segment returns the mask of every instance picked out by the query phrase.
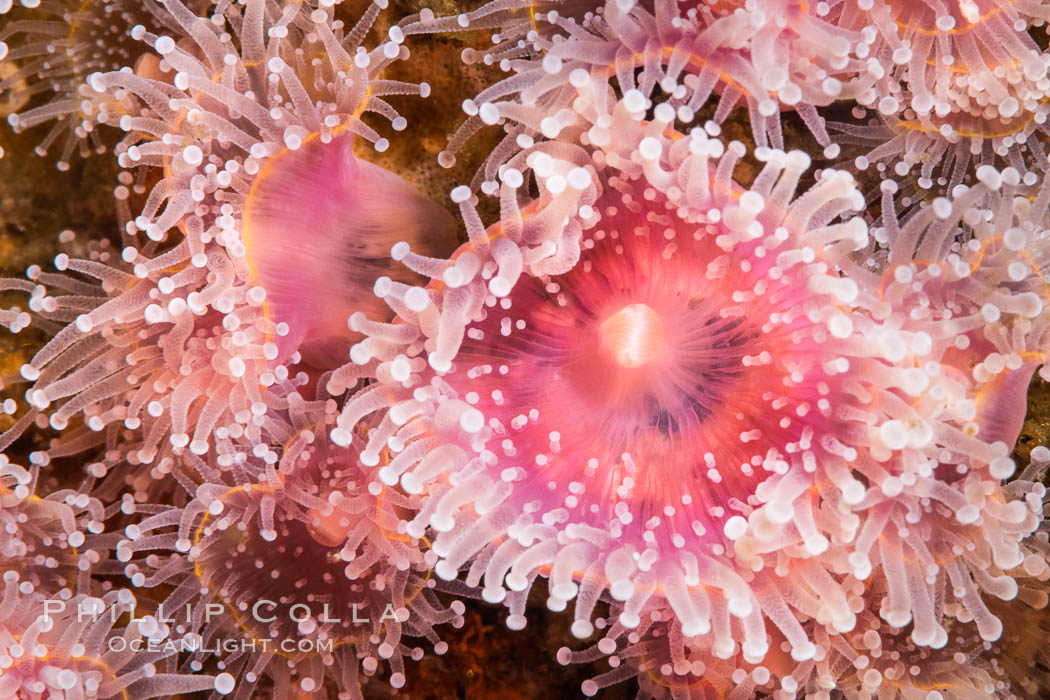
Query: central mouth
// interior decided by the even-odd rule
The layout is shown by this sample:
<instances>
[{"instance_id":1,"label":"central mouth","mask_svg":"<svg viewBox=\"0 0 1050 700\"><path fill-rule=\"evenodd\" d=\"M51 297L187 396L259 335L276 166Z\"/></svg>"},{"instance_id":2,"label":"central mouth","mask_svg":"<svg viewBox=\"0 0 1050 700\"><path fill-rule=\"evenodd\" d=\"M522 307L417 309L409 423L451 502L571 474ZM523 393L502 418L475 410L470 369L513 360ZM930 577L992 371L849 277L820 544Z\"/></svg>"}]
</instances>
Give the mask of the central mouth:
<instances>
[{"instance_id":1,"label":"central mouth","mask_svg":"<svg viewBox=\"0 0 1050 700\"><path fill-rule=\"evenodd\" d=\"M602 348L623 368L638 368L651 363L663 355L667 347L664 323L660 315L644 302L625 306L600 324L599 332Z\"/></svg>"}]
</instances>

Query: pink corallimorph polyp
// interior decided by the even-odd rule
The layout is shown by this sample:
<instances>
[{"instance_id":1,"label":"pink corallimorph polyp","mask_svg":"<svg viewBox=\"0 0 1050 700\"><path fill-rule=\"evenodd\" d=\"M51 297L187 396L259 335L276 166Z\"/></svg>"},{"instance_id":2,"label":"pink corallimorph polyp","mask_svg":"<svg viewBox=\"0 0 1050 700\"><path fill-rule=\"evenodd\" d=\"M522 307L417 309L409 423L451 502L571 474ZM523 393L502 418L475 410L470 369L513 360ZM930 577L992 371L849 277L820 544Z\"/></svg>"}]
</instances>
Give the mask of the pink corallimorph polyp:
<instances>
[{"instance_id":1,"label":"pink corallimorph polyp","mask_svg":"<svg viewBox=\"0 0 1050 700\"><path fill-rule=\"evenodd\" d=\"M508 430L497 469L518 466L526 472L513 497L527 503L539 497L549 509L567 496L580 502L573 516L602 528L617 517L636 538L650 517L666 518L668 527L655 530L662 538L702 527L712 536L721 537L721 523L710 518L711 511L735 498L746 499L765 476L756 474L768 450L798 442L805 426L824 419L815 413L780 427L788 408L820 400L815 381L792 382L789 367L805 368L820 362L822 350L810 335L811 322L802 311L812 295L801 279L769 275L776 256L755 256L756 243L739 245L727 253L717 243L720 224L703 227L654 216L664 208L661 196L633 213L616 197L619 209L601 203L606 215L577 266L564 275L545 279L522 278L511 293L509 311L493 308L468 336L446 381L462 396L477 393L476 409ZM776 403L777 410L769 410L770 392L786 397Z\"/></svg>"},{"instance_id":2,"label":"pink corallimorph polyp","mask_svg":"<svg viewBox=\"0 0 1050 700\"><path fill-rule=\"evenodd\" d=\"M348 328L347 319L359 310L373 320L387 320L389 309L371 293L376 278L385 275L413 282L415 277L390 265L390 248L399 241L410 241L412 248L445 255L453 245L451 216L399 176L352 154L353 135L346 131L336 134L328 144L315 137L307 138L297 150L286 150L268 161L244 203L244 234L246 256L258 281L267 291L269 311L274 321L287 323L291 332L278 342L284 357L298 349L309 364L330 368L346 357L349 347L359 336Z\"/></svg>"}]
</instances>

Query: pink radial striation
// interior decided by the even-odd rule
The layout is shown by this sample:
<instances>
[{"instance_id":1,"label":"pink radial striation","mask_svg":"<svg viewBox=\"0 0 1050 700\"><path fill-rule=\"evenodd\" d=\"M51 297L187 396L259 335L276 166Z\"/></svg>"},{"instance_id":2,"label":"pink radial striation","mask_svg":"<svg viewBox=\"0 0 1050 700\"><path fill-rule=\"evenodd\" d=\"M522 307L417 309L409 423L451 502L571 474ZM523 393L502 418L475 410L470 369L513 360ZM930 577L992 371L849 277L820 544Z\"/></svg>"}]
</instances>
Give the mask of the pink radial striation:
<instances>
[{"instance_id":1,"label":"pink radial striation","mask_svg":"<svg viewBox=\"0 0 1050 700\"><path fill-rule=\"evenodd\" d=\"M361 337L348 328L347 319L358 310L373 320L386 320L390 311L371 291L377 278L385 275L409 284L419 278L390 259L391 246L402 240L431 255L447 255L455 245L452 217L400 177L353 154L354 135L343 130L329 140L312 135L295 149L288 148L268 161L258 175L244 205L244 246L256 281L265 288L272 320L289 324L290 334L277 342L286 356L298 348L305 361L316 366L331 367L335 358L345 358L351 344Z\"/></svg>"},{"instance_id":2,"label":"pink radial striation","mask_svg":"<svg viewBox=\"0 0 1050 700\"><path fill-rule=\"evenodd\" d=\"M580 262L567 274L550 278L523 277L508 296L507 310L493 308L468 333L446 382L458 395L467 397L499 436L499 466L515 472L516 500L540 499L549 509L562 504L576 521L603 527L612 520L640 550L659 539L669 547L685 538L721 539L723 507L734 499L746 499L786 445L808 442L814 431L823 435L832 423L817 411L823 372L805 372L821 365L826 323L810 319L802 309L825 303L806 281L777 265L777 255L755 256L759 241L730 246L726 224L698 226L654 213L667 210L661 195L650 196L645 208L633 212L629 206L645 197L644 187L621 182L598 203L606 214L584 243ZM758 194L748 193L731 216L747 217L746 208L758 205ZM653 528L651 517L664 523Z\"/></svg>"}]
</instances>

